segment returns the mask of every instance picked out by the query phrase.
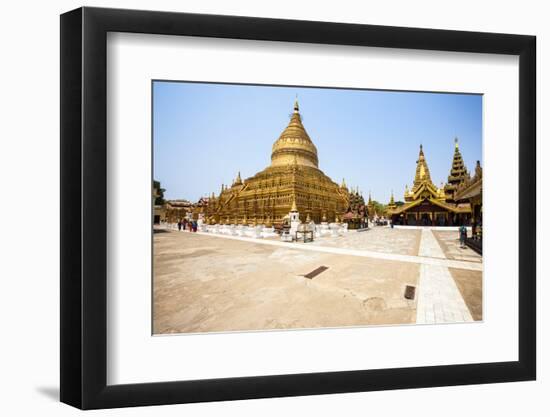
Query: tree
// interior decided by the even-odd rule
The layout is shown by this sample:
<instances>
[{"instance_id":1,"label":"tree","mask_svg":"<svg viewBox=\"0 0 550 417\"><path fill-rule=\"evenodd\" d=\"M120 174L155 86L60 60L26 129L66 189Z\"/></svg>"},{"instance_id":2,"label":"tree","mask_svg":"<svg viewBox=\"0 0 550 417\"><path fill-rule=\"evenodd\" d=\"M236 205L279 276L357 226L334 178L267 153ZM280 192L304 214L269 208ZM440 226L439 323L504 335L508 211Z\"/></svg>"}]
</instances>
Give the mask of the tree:
<instances>
[{"instance_id":1,"label":"tree","mask_svg":"<svg viewBox=\"0 0 550 417\"><path fill-rule=\"evenodd\" d=\"M162 205L165 203L164 196L165 189L161 188L161 186L160 181L153 180L153 187L155 191L156 189L156 195L154 204L157 205Z\"/></svg>"},{"instance_id":2,"label":"tree","mask_svg":"<svg viewBox=\"0 0 550 417\"><path fill-rule=\"evenodd\" d=\"M386 212L386 206L375 200L372 200L372 203L377 214L380 215Z\"/></svg>"}]
</instances>

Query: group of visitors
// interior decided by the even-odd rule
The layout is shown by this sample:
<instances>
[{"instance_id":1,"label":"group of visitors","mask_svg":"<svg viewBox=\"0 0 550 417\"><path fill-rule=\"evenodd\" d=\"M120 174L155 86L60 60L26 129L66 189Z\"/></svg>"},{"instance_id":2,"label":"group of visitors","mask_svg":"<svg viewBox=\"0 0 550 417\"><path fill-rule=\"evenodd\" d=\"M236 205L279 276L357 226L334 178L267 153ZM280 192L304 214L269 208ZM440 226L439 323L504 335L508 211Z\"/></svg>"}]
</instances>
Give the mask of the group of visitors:
<instances>
[{"instance_id":1,"label":"group of visitors","mask_svg":"<svg viewBox=\"0 0 550 417\"><path fill-rule=\"evenodd\" d=\"M198 226L197 222L198 221L185 219L181 220L182 219L178 220L177 226L179 231L183 231L187 230L190 232L197 232L197 228Z\"/></svg>"}]
</instances>

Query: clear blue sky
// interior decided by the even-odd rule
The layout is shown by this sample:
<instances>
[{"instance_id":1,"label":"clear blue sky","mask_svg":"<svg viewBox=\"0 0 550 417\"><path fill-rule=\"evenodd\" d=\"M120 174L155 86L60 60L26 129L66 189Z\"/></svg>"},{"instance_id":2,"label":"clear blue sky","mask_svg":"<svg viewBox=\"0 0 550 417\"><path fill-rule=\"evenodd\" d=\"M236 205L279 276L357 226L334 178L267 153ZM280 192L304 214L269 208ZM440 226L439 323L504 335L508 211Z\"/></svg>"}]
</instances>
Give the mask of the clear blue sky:
<instances>
[{"instance_id":1,"label":"clear blue sky","mask_svg":"<svg viewBox=\"0 0 550 417\"><path fill-rule=\"evenodd\" d=\"M160 181L168 199L184 198L193 201L214 191L218 194L222 183L230 185L239 170L244 180L269 165L272 145L288 123L296 94L305 127L318 150L319 168L339 184L344 177L348 186L358 186L366 199L370 190L374 199L386 204L393 188L396 200L402 200L405 184L412 185L420 143L424 148L433 181L438 187L447 177L451 168L455 135L459 138L460 149L470 172L474 169L476 161L482 159L482 96L476 95L282 87L233 85L155 81L153 89L154 178Z\"/></svg>"}]
</instances>

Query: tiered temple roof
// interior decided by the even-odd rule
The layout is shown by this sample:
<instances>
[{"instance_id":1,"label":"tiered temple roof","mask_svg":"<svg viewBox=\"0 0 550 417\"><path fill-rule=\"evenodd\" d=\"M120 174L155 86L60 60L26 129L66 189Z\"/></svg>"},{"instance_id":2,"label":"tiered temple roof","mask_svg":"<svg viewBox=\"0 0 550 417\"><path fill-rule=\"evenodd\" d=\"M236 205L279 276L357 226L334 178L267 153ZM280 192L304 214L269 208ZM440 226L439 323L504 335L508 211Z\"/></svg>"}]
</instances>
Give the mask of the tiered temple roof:
<instances>
[{"instance_id":1,"label":"tiered temple roof","mask_svg":"<svg viewBox=\"0 0 550 417\"><path fill-rule=\"evenodd\" d=\"M458 201L465 201L476 197L480 197L482 192L483 177L482 176L482 169L479 161L477 161L475 169L475 173L473 177L469 177L458 185L455 194L455 199Z\"/></svg>"},{"instance_id":2,"label":"tiered temple roof","mask_svg":"<svg viewBox=\"0 0 550 417\"><path fill-rule=\"evenodd\" d=\"M459 147L458 142L458 138L455 138L455 147L452 164L447 184L445 186L445 193L447 201L454 201L454 195L456 191L459 184L470 178L469 174L463 160Z\"/></svg>"},{"instance_id":3,"label":"tiered temple roof","mask_svg":"<svg viewBox=\"0 0 550 417\"><path fill-rule=\"evenodd\" d=\"M394 210L397 206L394 199L393 189L391 192L391 195L389 203L387 205L387 210Z\"/></svg>"},{"instance_id":4,"label":"tiered temple roof","mask_svg":"<svg viewBox=\"0 0 550 417\"><path fill-rule=\"evenodd\" d=\"M427 161L423 149L422 145L420 145L419 155L416 163L417 165L412 189L410 191L406 185L404 197L405 204L401 206L397 207L393 199L393 192L390 202L393 207L388 206L388 214L395 219L410 212L415 214L417 221L419 213L425 213L429 214L429 221L433 223L438 213L450 213L453 215L468 214L471 210L468 203L461 203L457 204L454 200L447 198L445 191L446 187L437 187L432 181ZM458 154L460 161L463 161L457 146L455 144L455 157ZM457 162L457 169L456 173L461 172ZM448 215L445 215L446 221L448 221Z\"/></svg>"}]
</instances>

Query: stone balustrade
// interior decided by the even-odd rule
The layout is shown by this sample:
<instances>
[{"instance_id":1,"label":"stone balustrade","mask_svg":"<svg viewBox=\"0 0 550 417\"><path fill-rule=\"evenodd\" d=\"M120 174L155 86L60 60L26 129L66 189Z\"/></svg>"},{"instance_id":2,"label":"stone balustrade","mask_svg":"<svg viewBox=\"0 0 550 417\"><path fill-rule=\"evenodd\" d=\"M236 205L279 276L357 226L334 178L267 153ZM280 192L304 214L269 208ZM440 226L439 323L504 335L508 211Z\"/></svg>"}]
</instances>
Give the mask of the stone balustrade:
<instances>
[{"instance_id":1,"label":"stone balustrade","mask_svg":"<svg viewBox=\"0 0 550 417\"><path fill-rule=\"evenodd\" d=\"M275 238L279 236L276 232L274 227L270 227L263 225L250 226L248 225L226 225L221 224L209 225L201 222L198 226L198 231L208 233L250 238L254 239ZM311 223L304 226L313 231L315 238L332 237L336 237L341 236L349 232L347 223L327 223L315 224ZM303 224L297 222L293 222L288 234L281 236L281 240L286 241L294 241L298 227ZM175 225L172 228L178 229Z\"/></svg>"}]
</instances>

